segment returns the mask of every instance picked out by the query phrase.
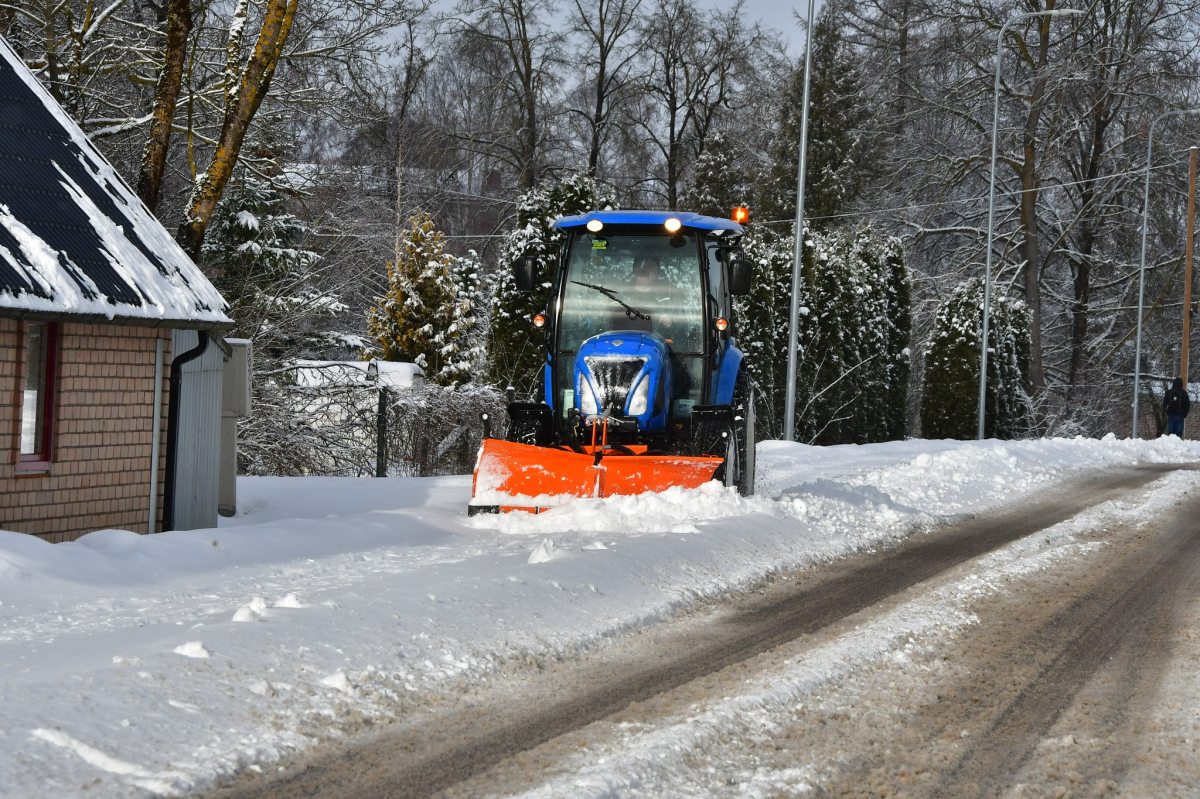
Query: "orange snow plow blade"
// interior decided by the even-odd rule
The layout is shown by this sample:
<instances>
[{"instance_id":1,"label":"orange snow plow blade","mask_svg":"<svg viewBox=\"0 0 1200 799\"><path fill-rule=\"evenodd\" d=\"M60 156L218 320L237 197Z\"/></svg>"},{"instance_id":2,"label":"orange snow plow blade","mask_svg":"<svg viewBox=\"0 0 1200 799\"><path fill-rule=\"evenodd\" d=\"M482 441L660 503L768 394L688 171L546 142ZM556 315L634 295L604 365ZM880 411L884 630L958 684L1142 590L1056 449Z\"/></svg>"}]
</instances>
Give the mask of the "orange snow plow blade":
<instances>
[{"instance_id":1,"label":"orange snow plow blade","mask_svg":"<svg viewBox=\"0 0 1200 799\"><path fill-rule=\"evenodd\" d=\"M673 486L695 488L710 480L724 459L719 457L697 457L669 455L624 454L607 449L598 460L590 446L585 453L485 438L475 468L469 514L504 512L522 510L536 513L581 497L602 497L662 491Z\"/></svg>"}]
</instances>

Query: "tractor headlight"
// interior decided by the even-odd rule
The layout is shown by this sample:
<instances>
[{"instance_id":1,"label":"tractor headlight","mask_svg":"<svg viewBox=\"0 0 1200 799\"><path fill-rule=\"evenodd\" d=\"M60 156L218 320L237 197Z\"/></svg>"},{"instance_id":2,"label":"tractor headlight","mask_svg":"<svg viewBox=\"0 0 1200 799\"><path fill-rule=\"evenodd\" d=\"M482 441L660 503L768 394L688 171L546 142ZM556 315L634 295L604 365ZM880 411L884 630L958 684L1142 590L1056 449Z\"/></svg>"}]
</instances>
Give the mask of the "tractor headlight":
<instances>
[{"instance_id":1,"label":"tractor headlight","mask_svg":"<svg viewBox=\"0 0 1200 799\"><path fill-rule=\"evenodd\" d=\"M633 416L639 416L646 413L649 403L649 388L650 380L648 375L645 375L636 386L629 401L628 410L628 415Z\"/></svg>"}]
</instances>

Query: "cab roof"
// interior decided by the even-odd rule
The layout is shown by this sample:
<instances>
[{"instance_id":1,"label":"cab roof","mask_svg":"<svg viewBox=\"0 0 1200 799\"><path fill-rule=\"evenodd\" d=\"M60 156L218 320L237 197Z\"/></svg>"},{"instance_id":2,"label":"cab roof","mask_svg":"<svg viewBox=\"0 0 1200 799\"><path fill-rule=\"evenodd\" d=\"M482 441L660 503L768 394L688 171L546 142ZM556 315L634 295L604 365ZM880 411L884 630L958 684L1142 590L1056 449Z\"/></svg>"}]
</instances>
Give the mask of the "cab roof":
<instances>
[{"instance_id":1,"label":"cab roof","mask_svg":"<svg viewBox=\"0 0 1200 799\"><path fill-rule=\"evenodd\" d=\"M557 229L564 229L584 226L589 221L595 219L607 225L663 225L667 219L674 218L679 219L684 228L740 234L744 232L742 226L732 220L701 215L693 212L644 210L622 210L618 211L597 211L559 218L552 226Z\"/></svg>"}]
</instances>

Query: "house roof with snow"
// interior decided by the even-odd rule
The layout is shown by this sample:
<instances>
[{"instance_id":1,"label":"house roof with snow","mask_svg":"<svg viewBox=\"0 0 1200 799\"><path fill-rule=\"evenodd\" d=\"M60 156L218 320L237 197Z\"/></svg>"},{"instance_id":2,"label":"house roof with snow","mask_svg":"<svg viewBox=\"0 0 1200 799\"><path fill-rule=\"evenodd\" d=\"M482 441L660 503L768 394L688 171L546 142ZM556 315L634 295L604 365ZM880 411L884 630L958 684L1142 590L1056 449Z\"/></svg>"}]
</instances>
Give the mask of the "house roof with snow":
<instances>
[{"instance_id":1,"label":"house roof with snow","mask_svg":"<svg viewBox=\"0 0 1200 799\"><path fill-rule=\"evenodd\" d=\"M224 300L205 276L4 41L0 37L0 317L99 321L193 329L219 329L231 326Z\"/></svg>"}]
</instances>

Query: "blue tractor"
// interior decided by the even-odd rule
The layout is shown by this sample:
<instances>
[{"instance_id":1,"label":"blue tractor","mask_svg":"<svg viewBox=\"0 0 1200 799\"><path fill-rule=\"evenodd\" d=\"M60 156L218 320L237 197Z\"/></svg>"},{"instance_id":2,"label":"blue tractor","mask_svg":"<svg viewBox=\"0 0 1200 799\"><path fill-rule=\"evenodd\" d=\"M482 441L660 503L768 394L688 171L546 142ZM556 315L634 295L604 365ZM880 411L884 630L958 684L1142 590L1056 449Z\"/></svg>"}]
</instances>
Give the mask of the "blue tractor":
<instances>
[{"instance_id":1,"label":"blue tractor","mask_svg":"<svg viewBox=\"0 0 1200 799\"><path fill-rule=\"evenodd\" d=\"M732 297L749 293L753 271L738 246L744 231L738 222L691 213L656 211L600 211L558 219L553 226L566 234L552 276L538 276L539 253L522 256L513 265L518 290L535 292L549 280L545 309L532 320L543 330L546 354L537 402L511 402L505 440L485 438L476 470L471 512L548 508L570 497L637 493L717 479L749 496L754 488L754 388L736 341Z\"/></svg>"}]
</instances>

